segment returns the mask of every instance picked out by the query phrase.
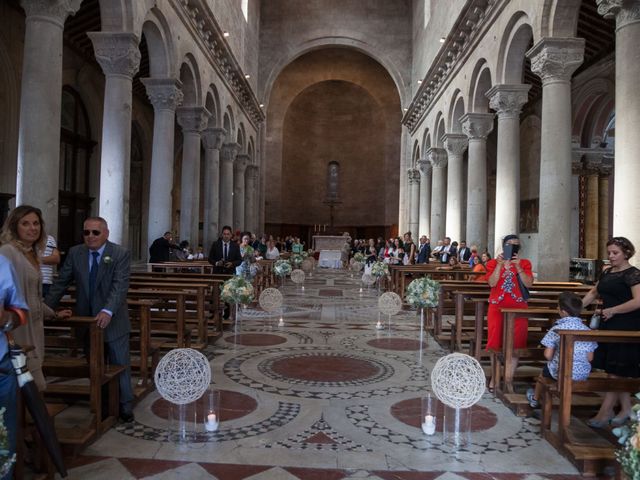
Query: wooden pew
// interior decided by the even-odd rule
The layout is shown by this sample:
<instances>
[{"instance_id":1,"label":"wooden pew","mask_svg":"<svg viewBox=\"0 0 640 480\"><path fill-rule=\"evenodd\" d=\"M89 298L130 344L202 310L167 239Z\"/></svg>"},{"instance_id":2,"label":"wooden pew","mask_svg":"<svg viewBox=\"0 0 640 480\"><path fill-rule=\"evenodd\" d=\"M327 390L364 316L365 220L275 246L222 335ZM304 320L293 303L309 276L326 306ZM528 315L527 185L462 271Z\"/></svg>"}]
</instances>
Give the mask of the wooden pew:
<instances>
[{"instance_id":1,"label":"wooden pew","mask_svg":"<svg viewBox=\"0 0 640 480\"><path fill-rule=\"evenodd\" d=\"M179 272L188 271L202 273L212 273L213 266L207 261L202 260L186 261L156 263L147 263L146 268L148 272Z\"/></svg>"}]
</instances>

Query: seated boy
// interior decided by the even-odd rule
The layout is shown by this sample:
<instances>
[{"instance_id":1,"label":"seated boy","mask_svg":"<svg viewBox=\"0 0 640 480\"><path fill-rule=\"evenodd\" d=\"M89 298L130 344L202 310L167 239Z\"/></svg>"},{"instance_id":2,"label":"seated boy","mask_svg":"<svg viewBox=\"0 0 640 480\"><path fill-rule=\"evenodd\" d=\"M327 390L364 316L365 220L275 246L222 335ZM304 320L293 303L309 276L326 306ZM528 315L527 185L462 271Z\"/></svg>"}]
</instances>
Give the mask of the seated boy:
<instances>
[{"instance_id":1,"label":"seated boy","mask_svg":"<svg viewBox=\"0 0 640 480\"><path fill-rule=\"evenodd\" d=\"M559 351L560 337L556 330L590 330L578 316L582 309L582 299L572 292L564 292L559 295L558 306L561 318L557 320L540 342L545 347L544 356L548 361L539 378L535 389L529 389L526 394L527 399L532 409L540 406L539 401L543 386L540 380L546 377L557 381L559 366ZM574 348L572 380L586 380L591 372L591 364L597 344L596 342L576 342Z\"/></svg>"}]
</instances>

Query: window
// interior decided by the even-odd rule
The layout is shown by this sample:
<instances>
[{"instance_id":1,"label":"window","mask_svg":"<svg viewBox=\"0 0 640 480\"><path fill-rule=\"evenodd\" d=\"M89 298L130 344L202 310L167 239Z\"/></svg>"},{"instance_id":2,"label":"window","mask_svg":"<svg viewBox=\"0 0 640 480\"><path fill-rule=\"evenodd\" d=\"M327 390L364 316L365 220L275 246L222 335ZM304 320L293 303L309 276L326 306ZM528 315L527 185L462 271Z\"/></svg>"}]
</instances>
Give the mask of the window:
<instances>
[{"instance_id":1,"label":"window","mask_svg":"<svg viewBox=\"0 0 640 480\"><path fill-rule=\"evenodd\" d=\"M62 94L62 105L60 157L60 175L59 180L60 190L68 192L88 194L89 162L94 143L91 139L89 124L85 108L78 94L71 87L64 86Z\"/></svg>"},{"instance_id":2,"label":"window","mask_svg":"<svg viewBox=\"0 0 640 480\"><path fill-rule=\"evenodd\" d=\"M423 28L426 28L430 20L431 12L431 0L424 0L423 2L424 16L423 24Z\"/></svg>"},{"instance_id":3,"label":"window","mask_svg":"<svg viewBox=\"0 0 640 480\"><path fill-rule=\"evenodd\" d=\"M248 11L248 1L250 0L242 0L242 2L241 6L242 10L245 20L246 21L248 22L248 16L249 18Z\"/></svg>"}]
</instances>

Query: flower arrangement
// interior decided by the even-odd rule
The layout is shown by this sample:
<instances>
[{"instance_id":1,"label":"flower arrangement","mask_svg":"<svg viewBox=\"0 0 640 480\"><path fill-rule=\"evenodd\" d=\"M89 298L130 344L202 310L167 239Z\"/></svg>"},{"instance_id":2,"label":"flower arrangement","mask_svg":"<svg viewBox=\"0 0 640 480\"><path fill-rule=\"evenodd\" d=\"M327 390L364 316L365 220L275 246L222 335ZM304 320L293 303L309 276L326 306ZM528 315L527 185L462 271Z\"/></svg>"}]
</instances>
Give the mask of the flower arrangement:
<instances>
[{"instance_id":1,"label":"flower arrangement","mask_svg":"<svg viewBox=\"0 0 640 480\"><path fill-rule=\"evenodd\" d=\"M290 260L291 263L294 267L299 268L302 263L304 259L304 257L300 254L295 253L291 255Z\"/></svg>"},{"instance_id":2,"label":"flower arrangement","mask_svg":"<svg viewBox=\"0 0 640 480\"><path fill-rule=\"evenodd\" d=\"M290 274L292 270L291 264L286 260L282 259L276 261L273 267L274 272L277 276L284 277Z\"/></svg>"},{"instance_id":3,"label":"flower arrangement","mask_svg":"<svg viewBox=\"0 0 640 480\"><path fill-rule=\"evenodd\" d=\"M5 409L3 406L0 410L0 477L4 477L9 471L16 459L15 453L10 457L8 447L8 433L6 428L4 424L4 415Z\"/></svg>"},{"instance_id":4,"label":"flower arrangement","mask_svg":"<svg viewBox=\"0 0 640 480\"><path fill-rule=\"evenodd\" d=\"M371 270L371 274L376 277L379 278L383 276L389 275L389 269L388 264L385 263L380 261L376 261L372 266Z\"/></svg>"},{"instance_id":5,"label":"flower arrangement","mask_svg":"<svg viewBox=\"0 0 640 480\"><path fill-rule=\"evenodd\" d=\"M440 283L428 277L423 277L414 280L408 285L407 290L406 301L412 306L418 308L433 308L437 306L439 299Z\"/></svg>"},{"instance_id":6,"label":"flower arrangement","mask_svg":"<svg viewBox=\"0 0 640 480\"><path fill-rule=\"evenodd\" d=\"M308 258L310 254L308 253L310 252L304 251L301 254L302 258L304 259Z\"/></svg>"},{"instance_id":7,"label":"flower arrangement","mask_svg":"<svg viewBox=\"0 0 640 480\"><path fill-rule=\"evenodd\" d=\"M234 304L247 304L253 301L254 297L254 290L252 284L243 277L241 276L234 276L222 284L220 288L221 290L221 300L227 303Z\"/></svg>"},{"instance_id":8,"label":"flower arrangement","mask_svg":"<svg viewBox=\"0 0 640 480\"><path fill-rule=\"evenodd\" d=\"M630 424L615 428L611 431L618 437L618 441L623 447L616 452L616 457L624 473L631 479L636 480L640 479L640 405L636 404L632 408L633 415ZM636 398L640 400L640 393L636 393Z\"/></svg>"},{"instance_id":9,"label":"flower arrangement","mask_svg":"<svg viewBox=\"0 0 640 480\"><path fill-rule=\"evenodd\" d=\"M242 258L245 259L251 259L254 255L255 251L254 248L249 245L248 245L244 247L243 252Z\"/></svg>"},{"instance_id":10,"label":"flower arrangement","mask_svg":"<svg viewBox=\"0 0 640 480\"><path fill-rule=\"evenodd\" d=\"M108 264L112 263L112 257L108 255L105 255L103 258L103 262L104 264Z\"/></svg>"},{"instance_id":11,"label":"flower arrangement","mask_svg":"<svg viewBox=\"0 0 640 480\"><path fill-rule=\"evenodd\" d=\"M360 252L356 252L353 257L353 260L354 258L355 262L362 263L364 262L365 258L364 254Z\"/></svg>"}]
</instances>

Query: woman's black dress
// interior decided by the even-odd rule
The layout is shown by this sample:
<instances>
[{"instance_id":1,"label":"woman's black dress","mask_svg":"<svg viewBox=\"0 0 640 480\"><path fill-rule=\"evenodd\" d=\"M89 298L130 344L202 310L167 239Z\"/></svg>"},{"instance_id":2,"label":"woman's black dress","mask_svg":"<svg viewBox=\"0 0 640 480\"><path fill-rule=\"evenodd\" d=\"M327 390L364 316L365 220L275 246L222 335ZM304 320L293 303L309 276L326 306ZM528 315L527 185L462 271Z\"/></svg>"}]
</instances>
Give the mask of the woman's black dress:
<instances>
[{"instance_id":1,"label":"woman's black dress","mask_svg":"<svg viewBox=\"0 0 640 480\"><path fill-rule=\"evenodd\" d=\"M623 377L640 377L640 344L599 343L594 360L594 367L604 370L608 373ZM625 303L633 298L631 288L635 285L640 284L640 270L635 267L631 267L619 272L605 271L599 279L597 290L603 301L603 308L610 308ZM640 309L629 312L615 315L605 322L601 322L600 330L619 330L640 331Z\"/></svg>"}]
</instances>

